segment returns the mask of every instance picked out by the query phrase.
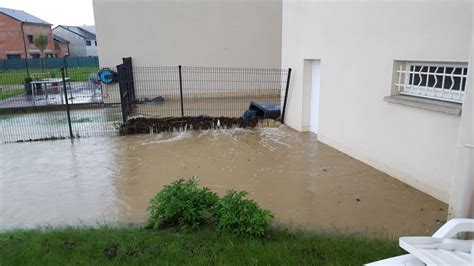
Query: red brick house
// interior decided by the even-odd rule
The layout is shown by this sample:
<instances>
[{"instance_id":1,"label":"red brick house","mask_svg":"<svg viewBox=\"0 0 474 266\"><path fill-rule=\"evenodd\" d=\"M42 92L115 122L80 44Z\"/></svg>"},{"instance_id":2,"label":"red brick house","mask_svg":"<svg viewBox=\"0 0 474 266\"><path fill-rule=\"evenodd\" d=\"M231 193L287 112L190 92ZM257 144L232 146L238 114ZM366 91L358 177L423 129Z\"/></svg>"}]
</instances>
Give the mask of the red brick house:
<instances>
[{"instance_id":1,"label":"red brick house","mask_svg":"<svg viewBox=\"0 0 474 266\"><path fill-rule=\"evenodd\" d=\"M26 58L36 58L40 57L40 51L33 43L34 36L41 34L48 36L48 44L44 52L44 57L54 57L54 47L53 36L51 28L51 24L24 11L4 8L0 8L0 59Z\"/></svg>"}]
</instances>

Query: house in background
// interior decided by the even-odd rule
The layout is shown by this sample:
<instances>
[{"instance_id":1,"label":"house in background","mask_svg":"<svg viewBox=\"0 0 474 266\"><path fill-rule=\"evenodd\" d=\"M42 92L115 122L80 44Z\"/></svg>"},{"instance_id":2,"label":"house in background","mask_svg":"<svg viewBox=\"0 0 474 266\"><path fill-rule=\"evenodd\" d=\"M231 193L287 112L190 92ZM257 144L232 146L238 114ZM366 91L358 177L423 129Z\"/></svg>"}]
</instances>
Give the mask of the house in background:
<instances>
[{"instance_id":1,"label":"house in background","mask_svg":"<svg viewBox=\"0 0 474 266\"><path fill-rule=\"evenodd\" d=\"M45 57L54 57L54 48L53 37L51 29L51 24L24 11L5 8L0 8L0 59L31 58L40 58L40 50L32 42L35 35L42 34L48 37L48 44L44 52Z\"/></svg>"},{"instance_id":2,"label":"house in background","mask_svg":"<svg viewBox=\"0 0 474 266\"><path fill-rule=\"evenodd\" d=\"M87 56L98 56L97 43L95 31L94 26L71 26L59 25L53 29L53 34L69 42L69 56L80 56L82 57Z\"/></svg>"},{"instance_id":3,"label":"house in background","mask_svg":"<svg viewBox=\"0 0 474 266\"><path fill-rule=\"evenodd\" d=\"M81 26L81 28L91 33L96 34L96 30L94 25L83 25L85 26Z\"/></svg>"},{"instance_id":4,"label":"house in background","mask_svg":"<svg viewBox=\"0 0 474 266\"><path fill-rule=\"evenodd\" d=\"M69 41L66 40L56 35L53 35L54 43L54 48L56 56L57 57L61 57L68 56L70 55L69 46Z\"/></svg>"}]
</instances>

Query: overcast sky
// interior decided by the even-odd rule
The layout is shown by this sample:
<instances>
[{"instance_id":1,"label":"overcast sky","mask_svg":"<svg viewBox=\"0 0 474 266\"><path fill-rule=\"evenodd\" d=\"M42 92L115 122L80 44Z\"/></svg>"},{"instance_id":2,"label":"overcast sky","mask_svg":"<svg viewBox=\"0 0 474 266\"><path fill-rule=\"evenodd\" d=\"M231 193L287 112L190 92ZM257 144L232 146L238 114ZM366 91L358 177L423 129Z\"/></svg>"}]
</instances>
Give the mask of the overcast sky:
<instances>
[{"instance_id":1,"label":"overcast sky","mask_svg":"<svg viewBox=\"0 0 474 266\"><path fill-rule=\"evenodd\" d=\"M84 25L94 25L94 17L93 13L92 0L0 0L0 7L23 10L54 25L62 24L65 25L73 25L77 26Z\"/></svg>"}]
</instances>

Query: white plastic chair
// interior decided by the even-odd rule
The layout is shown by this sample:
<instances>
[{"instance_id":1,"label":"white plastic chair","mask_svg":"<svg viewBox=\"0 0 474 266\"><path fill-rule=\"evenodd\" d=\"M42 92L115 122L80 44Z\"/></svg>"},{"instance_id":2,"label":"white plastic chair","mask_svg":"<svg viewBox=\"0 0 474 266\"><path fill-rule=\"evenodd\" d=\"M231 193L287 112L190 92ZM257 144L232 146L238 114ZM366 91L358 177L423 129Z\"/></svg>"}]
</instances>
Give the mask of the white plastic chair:
<instances>
[{"instance_id":1,"label":"white plastic chair","mask_svg":"<svg viewBox=\"0 0 474 266\"><path fill-rule=\"evenodd\" d=\"M465 232L474 232L474 219L452 219L435 232L432 237L401 237L399 240L399 246L411 254L409 254L395 257L367 264L369 266L394 265L460 265L474 265L474 240L463 240L454 238L460 233Z\"/></svg>"}]
</instances>

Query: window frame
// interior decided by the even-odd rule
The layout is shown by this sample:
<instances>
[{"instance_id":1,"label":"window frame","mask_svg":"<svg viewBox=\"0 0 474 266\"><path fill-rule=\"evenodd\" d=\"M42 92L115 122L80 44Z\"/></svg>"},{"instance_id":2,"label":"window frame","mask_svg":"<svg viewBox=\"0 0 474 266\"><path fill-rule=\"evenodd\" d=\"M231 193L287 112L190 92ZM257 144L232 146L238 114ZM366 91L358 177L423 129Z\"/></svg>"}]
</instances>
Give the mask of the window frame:
<instances>
[{"instance_id":1,"label":"window frame","mask_svg":"<svg viewBox=\"0 0 474 266\"><path fill-rule=\"evenodd\" d=\"M463 62L450 63L448 62L429 62L403 61L400 66L396 71L398 81L395 85L397 91L399 95L404 95L430 99L448 102L462 103L465 95L468 69L468 64ZM450 87L448 90L445 86L448 84L447 79L450 79ZM441 87L437 87L439 77L441 77ZM435 82L432 86L428 86L433 77ZM456 82L454 78L459 78L458 82L459 86L455 88ZM461 74L454 74L457 69L460 69ZM418 75L418 84L415 84L416 77L413 75ZM451 73L446 72L448 68L452 68ZM435 68L435 72L430 72L431 68ZM441 72L437 72L440 67L443 71ZM417 71L417 67L421 68Z\"/></svg>"},{"instance_id":2,"label":"window frame","mask_svg":"<svg viewBox=\"0 0 474 266\"><path fill-rule=\"evenodd\" d=\"M5 59L10 60L21 59L21 54L19 53L12 54L14 53L10 54L7 54L6 56L7 58Z\"/></svg>"}]
</instances>

